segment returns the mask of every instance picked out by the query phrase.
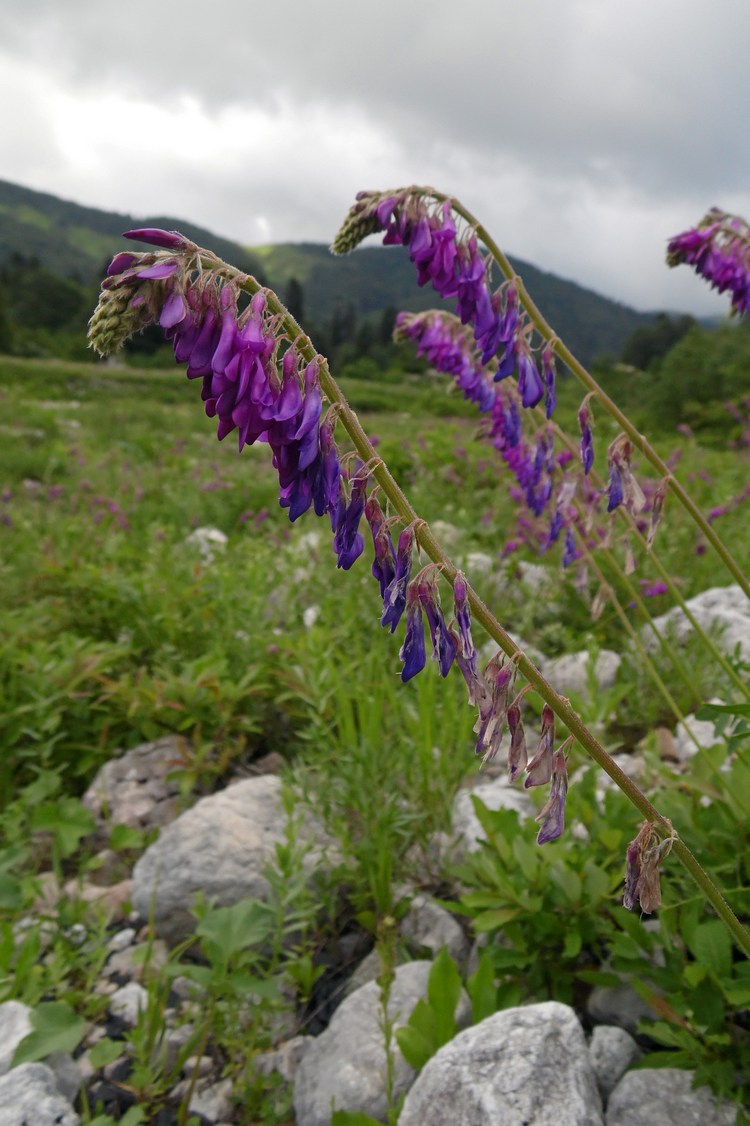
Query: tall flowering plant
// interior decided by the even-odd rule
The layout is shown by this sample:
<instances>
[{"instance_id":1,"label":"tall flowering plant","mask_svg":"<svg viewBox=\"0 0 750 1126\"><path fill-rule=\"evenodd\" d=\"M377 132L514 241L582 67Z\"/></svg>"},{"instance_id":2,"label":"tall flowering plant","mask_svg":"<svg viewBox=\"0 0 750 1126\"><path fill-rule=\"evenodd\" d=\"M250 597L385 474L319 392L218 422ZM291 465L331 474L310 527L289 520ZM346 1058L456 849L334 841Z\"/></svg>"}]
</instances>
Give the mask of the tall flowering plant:
<instances>
[{"instance_id":1,"label":"tall flowering plant","mask_svg":"<svg viewBox=\"0 0 750 1126\"><path fill-rule=\"evenodd\" d=\"M432 659L444 678L455 666L465 681L469 704L476 709L475 751L484 761L496 757L509 730L508 769L511 783L549 788L539 815L538 844L558 839L564 832L569 753L577 742L627 795L645 820L627 849L624 905L652 912L659 903L659 868L670 850L685 865L745 953L750 954L750 936L678 832L616 764L574 710L524 654L448 556L376 452L321 355L274 293L174 230L130 230L125 237L152 246L148 252L119 252L110 264L89 329L90 345L105 356L147 325L159 325L188 377L199 382L205 413L216 420L219 441L234 433L240 446L265 444L279 479L279 504L294 522L310 509L330 523L336 566L348 571L371 544L371 569L381 598L380 624L392 633L403 630L399 651L402 681L409 681ZM730 553L660 457L552 331L499 247L460 201L431 189L415 187L359 194L333 243L334 254L350 253L366 236L381 232L384 244L404 246L421 282L455 305L453 313L400 314L395 332L447 375L486 418L488 436L502 457L546 547L562 540L563 563L599 573L593 549L607 549L610 532L594 529L594 520L624 519L628 536L649 552L668 496L684 507L747 596L750 585ZM696 229L670 242L669 263L689 262L721 289L730 289L735 310L747 312L750 255L746 225L713 211ZM556 365L562 361L584 386L576 436L565 435L556 423ZM595 410L610 414L622 431L607 448L605 477L596 474ZM536 747L527 748L522 711L523 696L533 690L543 701L541 733ZM477 624L496 642L498 652L481 669L473 631ZM637 452L656 471L656 481L640 481L633 461ZM340 426L355 449L343 457L335 439ZM714 650L740 689L748 691L731 666ZM569 733L558 745L557 726Z\"/></svg>"}]
</instances>

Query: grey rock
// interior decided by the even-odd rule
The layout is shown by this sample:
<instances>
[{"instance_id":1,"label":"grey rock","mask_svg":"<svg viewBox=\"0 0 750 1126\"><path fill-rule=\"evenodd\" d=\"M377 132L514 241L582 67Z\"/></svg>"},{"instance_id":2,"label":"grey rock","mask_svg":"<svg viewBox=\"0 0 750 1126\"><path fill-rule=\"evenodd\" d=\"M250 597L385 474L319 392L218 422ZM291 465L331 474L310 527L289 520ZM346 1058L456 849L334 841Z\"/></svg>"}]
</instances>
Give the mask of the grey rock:
<instances>
[{"instance_id":1,"label":"grey rock","mask_svg":"<svg viewBox=\"0 0 750 1126\"><path fill-rule=\"evenodd\" d=\"M685 721L677 724L674 740L674 753L679 762L686 762L697 753L699 748L708 748L725 741L721 737L716 735L714 722L709 720L699 720L694 715L686 716ZM711 702L720 703L721 701L716 700ZM697 743L691 736L691 731Z\"/></svg>"},{"instance_id":2,"label":"grey rock","mask_svg":"<svg viewBox=\"0 0 750 1126\"><path fill-rule=\"evenodd\" d=\"M148 1002L148 994L145 988L136 982L129 982L114 992L110 998L109 1011L129 1025L133 1027L137 1024L140 1012L146 1009Z\"/></svg>"},{"instance_id":3,"label":"grey rock","mask_svg":"<svg viewBox=\"0 0 750 1126\"><path fill-rule=\"evenodd\" d=\"M464 932L454 917L444 908L435 903L426 896L420 894L414 897L400 925L401 935L412 945L415 954L426 950L435 956L443 946L459 965L463 965L468 953L469 943Z\"/></svg>"},{"instance_id":4,"label":"grey rock","mask_svg":"<svg viewBox=\"0 0 750 1126\"><path fill-rule=\"evenodd\" d=\"M0 1004L0 1076L4 1075L10 1070L12 1058L19 1043L32 1032L31 1015L32 1009L23 1003L15 1000L11 1000Z\"/></svg>"},{"instance_id":5,"label":"grey rock","mask_svg":"<svg viewBox=\"0 0 750 1126\"><path fill-rule=\"evenodd\" d=\"M347 982L344 992L344 996L349 996L365 985L376 980L381 972L381 960L377 949L373 949L355 968Z\"/></svg>"},{"instance_id":6,"label":"grey rock","mask_svg":"<svg viewBox=\"0 0 750 1126\"><path fill-rule=\"evenodd\" d=\"M564 655L545 662L543 668L544 675L559 693L565 695L577 695L587 697L589 693L589 679L591 655L586 650L577 653ZM622 658L617 652L602 649L597 655L594 667L594 678L600 690L607 690L614 685Z\"/></svg>"},{"instance_id":7,"label":"grey rock","mask_svg":"<svg viewBox=\"0 0 750 1126\"><path fill-rule=\"evenodd\" d=\"M315 1038L308 1036L298 1035L280 1044L273 1050L258 1055L255 1059L255 1066L261 1074L269 1075L273 1072L278 1072L286 1082L293 1082L300 1063L309 1049L315 1042Z\"/></svg>"},{"instance_id":8,"label":"grey rock","mask_svg":"<svg viewBox=\"0 0 750 1126\"><path fill-rule=\"evenodd\" d=\"M14 1068L0 1079L0 1122L5 1126L57 1126L80 1126L80 1118L67 1098L59 1092L54 1072L42 1063L27 1063Z\"/></svg>"},{"instance_id":9,"label":"grey rock","mask_svg":"<svg viewBox=\"0 0 750 1126\"><path fill-rule=\"evenodd\" d=\"M221 1119L228 1118L232 1112L232 1080L228 1078L205 1087L197 1086L190 1100L189 1109L191 1113L201 1115L211 1123L218 1123Z\"/></svg>"},{"instance_id":10,"label":"grey rock","mask_svg":"<svg viewBox=\"0 0 750 1126\"><path fill-rule=\"evenodd\" d=\"M107 944L107 948L113 952L120 952L131 946L136 936L136 928L126 927L112 935Z\"/></svg>"},{"instance_id":11,"label":"grey rock","mask_svg":"<svg viewBox=\"0 0 750 1126\"><path fill-rule=\"evenodd\" d=\"M693 1072L669 1068L626 1072L609 1097L605 1126L701 1126L734 1126L737 1107L727 1102L718 1104L708 1087L692 1089Z\"/></svg>"},{"instance_id":12,"label":"grey rock","mask_svg":"<svg viewBox=\"0 0 750 1126\"><path fill-rule=\"evenodd\" d=\"M84 806L92 812L98 824L99 836L104 836L107 827L112 824L121 824L132 828L147 829L169 823L178 812L179 790L177 782L170 777L184 759L187 745L181 736L169 735L152 742L139 745L121 756L110 760L102 766L81 800Z\"/></svg>"},{"instance_id":13,"label":"grey rock","mask_svg":"<svg viewBox=\"0 0 750 1126\"><path fill-rule=\"evenodd\" d=\"M244 898L266 898L270 889L264 872L266 865L274 861L276 844L283 843L286 819L281 799L282 781L276 776L265 775L236 782L224 790L202 799L168 826L137 862L134 871L133 904L143 917L152 918L157 934L172 945L193 933L196 923L189 909L199 892L219 906L229 906ZM320 865L329 842L319 824L307 814L300 833L308 845L304 862L311 873Z\"/></svg>"},{"instance_id":14,"label":"grey rock","mask_svg":"<svg viewBox=\"0 0 750 1126\"><path fill-rule=\"evenodd\" d=\"M626 1070L643 1054L635 1041L624 1029L614 1026L601 1025L594 1028L589 1047L590 1056L600 1092L605 1101Z\"/></svg>"},{"instance_id":15,"label":"grey rock","mask_svg":"<svg viewBox=\"0 0 750 1126\"><path fill-rule=\"evenodd\" d=\"M335 1012L329 1026L307 1049L297 1069L295 1080L294 1105L297 1126L329 1126L332 1109L361 1110L377 1119L384 1120L387 1109L385 1086L386 1061L381 1023L382 1014L379 987L372 981L346 998ZM389 1015L397 1027L405 1025L417 1002L426 996L431 962L414 961L396 969L388 1007ZM394 1043L394 1097L409 1089L415 1074ZM468 999L463 999L468 1010Z\"/></svg>"},{"instance_id":16,"label":"grey rock","mask_svg":"<svg viewBox=\"0 0 750 1126\"><path fill-rule=\"evenodd\" d=\"M724 587L711 588L688 600L686 605L701 628L716 635L719 645L726 653L731 654L738 645L743 660L750 660L750 606L738 584ZM692 631L692 627L680 607L676 607L655 619L654 624L661 633L666 629L673 629L678 640L684 641ZM644 640L649 648L655 647L656 643L651 630L644 632Z\"/></svg>"},{"instance_id":17,"label":"grey rock","mask_svg":"<svg viewBox=\"0 0 750 1126\"><path fill-rule=\"evenodd\" d=\"M458 793L453 803L451 844L446 848L455 860L479 848L479 842L487 838L475 812L472 796L476 796L491 810L495 811L502 808L516 810L522 821L527 817L535 815L535 807L529 794L518 784L511 786L505 773L497 777L480 782L470 789L462 789Z\"/></svg>"},{"instance_id":18,"label":"grey rock","mask_svg":"<svg viewBox=\"0 0 750 1126\"><path fill-rule=\"evenodd\" d=\"M616 1026L634 1034L640 1020L656 1018L658 1014L642 999L630 985L624 984L620 986L595 986L587 1001L587 1011L596 1023Z\"/></svg>"},{"instance_id":19,"label":"grey rock","mask_svg":"<svg viewBox=\"0 0 750 1126\"><path fill-rule=\"evenodd\" d=\"M573 1010L554 1001L501 1011L459 1034L428 1062L408 1092L398 1126L505 1126L602 1126L601 1102L583 1031Z\"/></svg>"},{"instance_id":20,"label":"grey rock","mask_svg":"<svg viewBox=\"0 0 750 1126\"><path fill-rule=\"evenodd\" d=\"M53 1052L44 1058L43 1062L54 1073L58 1091L73 1104L80 1090L83 1080L82 1072L70 1054L66 1052Z\"/></svg>"}]
</instances>

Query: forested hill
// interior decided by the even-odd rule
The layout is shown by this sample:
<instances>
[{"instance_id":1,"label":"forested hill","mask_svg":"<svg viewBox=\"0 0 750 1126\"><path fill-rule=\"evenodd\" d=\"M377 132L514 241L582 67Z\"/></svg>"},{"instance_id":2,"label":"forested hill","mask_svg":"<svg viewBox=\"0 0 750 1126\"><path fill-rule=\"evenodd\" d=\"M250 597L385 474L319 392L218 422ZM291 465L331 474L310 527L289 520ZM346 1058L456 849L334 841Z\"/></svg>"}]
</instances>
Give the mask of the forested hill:
<instances>
[{"instance_id":1,"label":"forested hill","mask_svg":"<svg viewBox=\"0 0 750 1126\"><path fill-rule=\"evenodd\" d=\"M282 299L292 294L311 325L321 329L327 338L338 322L349 337L354 325L382 325L398 309L422 310L439 303L431 290L417 287L414 270L403 250L367 246L342 259L332 256L324 244L282 244L257 248L243 247L179 218L154 215L136 217L86 207L0 180L0 297L11 323L19 325L19 332L37 330L39 311L23 312L28 303L20 292L24 286L40 297L54 291L54 275L66 278L65 293L51 328L76 332L83 307L90 308L91 291L113 253L123 248L121 233L132 226L155 226L176 229L277 289ZM619 356L624 342L635 329L654 319L514 258L513 264L551 324L586 364L599 355ZM45 348L55 347L51 339L45 339ZM63 318L63 307L71 312Z\"/></svg>"}]
</instances>

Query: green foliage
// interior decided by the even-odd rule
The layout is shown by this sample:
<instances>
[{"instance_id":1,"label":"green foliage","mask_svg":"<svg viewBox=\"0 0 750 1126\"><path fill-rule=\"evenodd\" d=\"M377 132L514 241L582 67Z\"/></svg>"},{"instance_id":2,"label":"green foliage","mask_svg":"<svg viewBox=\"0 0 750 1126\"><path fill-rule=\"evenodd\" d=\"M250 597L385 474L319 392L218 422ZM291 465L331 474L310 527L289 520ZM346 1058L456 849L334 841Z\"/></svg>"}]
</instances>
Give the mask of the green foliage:
<instances>
[{"instance_id":1,"label":"green foliage","mask_svg":"<svg viewBox=\"0 0 750 1126\"><path fill-rule=\"evenodd\" d=\"M406 1025L396 1030L396 1039L403 1056L411 1066L418 1070L445 1044L453 1038L458 1030L456 1015L462 989L461 977L455 963L444 947L432 963L428 980L428 1000L420 1000L410 1015Z\"/></svg>"},{"instance_id":2,"label":"green foliage","mask_svg":"<svg viewBox=\"0 0 750 1126\"><path fill-rule=\"evenodd\" d=\"M76 1015L70 1005L63 1001L40 1003L32 1012L30 1017L32 1030L18 1045L13 1055L12 1066L38 1061L55 1052L72 1052L79 1044L86 1030L86 1022Z\"/></svg>"}]
</instances>

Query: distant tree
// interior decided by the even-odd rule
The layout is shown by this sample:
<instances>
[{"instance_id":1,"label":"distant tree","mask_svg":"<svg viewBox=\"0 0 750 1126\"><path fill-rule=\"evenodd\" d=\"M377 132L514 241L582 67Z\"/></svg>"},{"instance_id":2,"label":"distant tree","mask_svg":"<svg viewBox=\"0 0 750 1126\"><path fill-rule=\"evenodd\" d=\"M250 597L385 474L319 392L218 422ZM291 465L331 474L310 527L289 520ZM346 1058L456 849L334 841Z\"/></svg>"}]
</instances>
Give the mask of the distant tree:
<instances>
[{"instance_id":1,"label":"distant tree","mask_svg":"<svg viewBox=\"0 0 750 1126\"><path fill-rule=\"evenodd\" d=\"M284 303L291 314L300 324L304 322L305 318L305 309L304 292L302 284L296 277L292 276L288 281Z\"/></svg>"},{"instance_id":2,"label":"distant tree","mask_svg":"<svg viewBox=\"0 0 750 1126\"><path fill-rule=\"evenodd\" d=\"M8 310L8 297L7 292L4 287L0 284L0 353L8 353L12 352L13 346L13 333Z\"/></svg>"},{"instance_id":3,"label":"distant tree","mask_svg":"<svg viewBox=\"0 0 750 1126\"><path fill-rule=\"evenodd\" d=\"M622 361L644 371L666 355L675 344L686 335L696 323L695 319L687 314L675 318L663 312L658 314L652 324L640 326L634 330L626 340L622 349Z\"/></svg>"},{"instance_id":4,"label":"distant tree","mask_svg":"<svg viewBox=\"0 0 750 1126\"><path fill-rule=\"evenodd\" d=\"M685 422L695 429L717 427L726 429L729 419L723 404L749 395L750 391L750 325L740 323L723 325L712 331L695 326L669 351L650 381L651 391L649 406L653 418L661 425L672 426Z\"/></svg>"}]
</instances>

